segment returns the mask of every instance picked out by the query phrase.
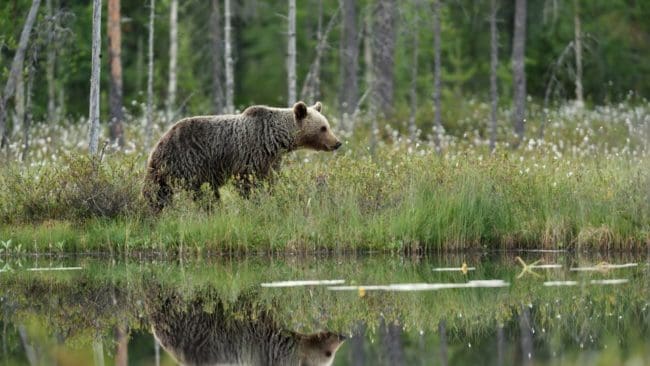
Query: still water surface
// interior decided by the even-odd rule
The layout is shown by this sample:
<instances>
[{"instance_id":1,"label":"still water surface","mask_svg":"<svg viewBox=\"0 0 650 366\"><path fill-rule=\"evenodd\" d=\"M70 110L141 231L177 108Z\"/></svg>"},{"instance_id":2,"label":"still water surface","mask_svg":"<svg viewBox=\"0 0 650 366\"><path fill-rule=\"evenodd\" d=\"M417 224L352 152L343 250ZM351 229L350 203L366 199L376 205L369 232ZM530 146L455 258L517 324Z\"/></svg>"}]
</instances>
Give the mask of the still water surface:
<instances>
[{"instance_id":1,"label":"still water surface","mask_svg":"<svg viewBox=\"0 0 650 366\"><path fill-rule=\"evenodd\" d=\"M173 365L179 362L187 364L417 365L650 365L650 276L649 255L623 254L600 256L559 253L522 252L408 257L375 255L349 256L167 259L35 258L0 262L0 314L1 348L0 365Z\"/></svg>"}]
</instances>

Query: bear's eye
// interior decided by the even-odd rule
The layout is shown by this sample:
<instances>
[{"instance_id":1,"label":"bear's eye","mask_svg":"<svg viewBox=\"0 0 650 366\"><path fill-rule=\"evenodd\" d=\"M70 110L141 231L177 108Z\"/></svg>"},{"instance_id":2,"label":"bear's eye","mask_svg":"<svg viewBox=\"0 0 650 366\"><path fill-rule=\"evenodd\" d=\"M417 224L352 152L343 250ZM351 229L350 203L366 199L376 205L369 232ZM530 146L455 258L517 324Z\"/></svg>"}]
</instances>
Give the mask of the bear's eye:
<instances>
[{"instance_id":1,"label":"bear's eye","mask_svg":"<svg viewBox=\"0 0 650 366\"><path fill-rule=\"evenodd\" d=\"M325 354L326 357L329 357L333 354L329 351L326 351Z\"/></svg>"},{"instance_id":2,"label":"bear's eye","mask_svg":"<svg viewBox=\"0 0 650 366\"><path fill-rule=\"evenodd\" d=\"M325 126L323 126L320 128L321 132L326 132L327 131L327 127Z\"/></svg>"}]
</instances>

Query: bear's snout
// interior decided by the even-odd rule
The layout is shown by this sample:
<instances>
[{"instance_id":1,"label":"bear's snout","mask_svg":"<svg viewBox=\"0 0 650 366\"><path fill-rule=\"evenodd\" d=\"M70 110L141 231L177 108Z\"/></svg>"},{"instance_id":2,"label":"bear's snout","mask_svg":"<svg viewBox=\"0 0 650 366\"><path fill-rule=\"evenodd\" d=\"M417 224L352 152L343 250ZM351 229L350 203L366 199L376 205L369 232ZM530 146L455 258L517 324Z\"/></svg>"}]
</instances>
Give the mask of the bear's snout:
<instances>
[{"instance_id":1,"label":"bear's snout","mask_svg":"<svg viewBox=\"0 0 650 366\"><path fill-rule=\"evenodd\" d=\"M338 140L334 146L333 145L333 150L336 150L342 146L342 143L339 141Z\"/></svg>"}]
</instances>

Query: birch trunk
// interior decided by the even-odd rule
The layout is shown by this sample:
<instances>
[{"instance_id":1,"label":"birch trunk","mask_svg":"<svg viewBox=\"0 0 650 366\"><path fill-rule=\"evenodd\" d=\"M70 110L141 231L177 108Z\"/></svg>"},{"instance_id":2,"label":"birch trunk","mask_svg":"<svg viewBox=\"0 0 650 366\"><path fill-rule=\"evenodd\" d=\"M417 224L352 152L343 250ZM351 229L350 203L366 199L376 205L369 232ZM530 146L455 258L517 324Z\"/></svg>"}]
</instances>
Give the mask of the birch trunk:
<instances>
[{"instance_id":1,"label":"birch trunk","mask_svg":"<svg viewBox=\"0 0 650 366\"><path fill-rule=\"evenodd\" d=\"M512 58L513 80L513 96L514 108L513 119L514 129L518 139L517 145L523 141L525 129L526 101L526 86L525 63L526 21L526 14L527 0L516 0L515 5L515 11Z\"/></svg>"},{"instance_id":2,"label":"birch trunk","mask_svg":"<svg viewBox=\"0 0 650 366\"><path fill-rule=\"evenodd\" d=\"M29 150L30 138L30 130L33 117L32 108L32 102L33 86L35 75L35 67L32 63L28 68L27 81L25 108L25 117L23 121L23 139L22 154L21 159L24 163L27 159Z\"/></svg>"},{"instance_id":3,"label":"birch trunk","mask_svg":"<svg viewBox=\"0 0 650 366\"><path fill-rule=\"evenodd\" d=\"M291 106L296 102L296 0L289 0L288 21L288 41L287 64L288 92L288 105Z\"/></svg>"},{"instance_id":4,"label":"birch trunk","mask_svg":"<svg viewBox=\"0 0 650 366\"><path fill-rule=\"evenodd\" d=\"M56 51L56 46L52 34L54 33L55 23L55 19L52 4L52 0L46 0L46 6L48 22L48 41L46 55L46 75L48 95L47 104L47 118L49 122L53 122L57 120L56 115L56 96L55 73Z\"/></svg>"},{"instance_id":5,"label":"birch trunk","mask_svg":"<svg viewBox=\"0 0 650 366\"><path fill-rule=\"evenodd\" d=\"M16 74L16 86L14 96L14 108L15 112L14 125L13 131L17 130L21 127L24 122L25 118L25 92L24 71L24 67ZM8 136L12 132L8 131Z\"/></svg>"},{"instance_id":6,"label":"birch trunk","mask_svg":"<svg viewBox=\"0 0 650 366\"><path fill-rule=\"evenodd\" d=\"M441 31L440 22L440 4L441 0L435 0L433 7L434 56L434 88L433 95L435 112L434 110L434 128L433 135L435 148L438 153L441 151L441 136L442 132L441 111L441 39L440 35Z\"/></svg>"},{"instance_id":7,"label":"birch trunk","mask_svg":"<svg viewBox=\"0 0 650 366\"><path fill-rule=\"evenodd\" d=\"M212 36L213 54L212 60L213 70L212 76L213 80L213 99L214 113L219 114L223 113L224 107L223 74L223 43L222 34L221 15L219 0L212 0L211 27Z\"/></svg>"},{"instance_id":8,"label":"birch trunk","mask_svg":"<svg viewBox=\"0 0 650 366\"><path fill-rule=\"evenodd\" d=\"M576 103L578 107L582 107L584 104L583 91L582 76L583 72L582 63L582 41L581 24L579 6L579 0L574 0L574 19L575 45L576 80L575 78Z\"/></svg>"},{"instance_id":9,"label":"birch trunk","mask_svg":"<svg viewBox=\"0 0 650 366\"><path fill-rule=\"evenodd\" d=\"M109 0L108 3L107 31L109 48L108 48L110 71L109 93L110 127L109 129L111 142L116 142L119 146L123 146L124 142L123 135L123 122L124 118L123 109L123 86L121 56L121 21L120 0Z\"/></svg>"},{"instance_id":10,"label":"birch trunk","mask_svg":"<svg viewBox=\"0 0 650 366\"><path fill-rule=\"evenodd\" d=\"M89 134L89 151L93 156L97 153L99 134L100 88L100 63L101 41L101 12L102 4L101 0L93 0L93 8L92 51L91 60L92 64L91 69L90 92L89 111L89 121L90 125Z\"/></svg>"},{"instance_id":11,"label":"birch trunk","mask_svg":"<svg viewBox=\"0 0 650 366\"><path fill-rule=\"evenodd\" d=\"M98 338L94 340L93 341L93 353L94 365L97 366L104 366L104 358L103 343L101 339L102 338Z\"/></svg>"},{"instance_id":12,"label":"birch trunk","mask_svg":"<svg viewBox=\"0 0 650 366\"><path fill-rule=\"evenodd\" d=\"M8 79L3 92L0 96L0 135L2 140L0 144L0 148L7 145L7 140L6 117L7 113L6 108L7 101L14 95L18 73L22 72L25 54L30 36L30 34L34 24L40 3L40 0L33 0L32 4L23 28L21 34L17 49L13 59Z\"/></svg>"},{"instance_id":13,"label":"birch trunk","mask_svg":"<svg viewBox=\"0 0 650 366\"><path fill-rule=\"evenodd\" d=\"M150 14L149 23L148 46L148 64L147 95L146 117L145 138L145 144L146 148L151 147L153 120L153 72L154 62L153 57L154 27L155 5L155 0L150 0Z\"/></svg>"},{"instance_id":14,"label":"birch trunk","mask_svg":"<svg viewBox=\"0 0 650 366\"><path fill-rule=\"evenodd\" d=\"M340 109L344 116L344 121L354 113L358 99L359 89L357 76L358 72L359 45L357 25L357 8L355 0L341 0L341 5L343 13L343 25L342 27L340 60L341 66L341 82L340 97L339 101L340 105ZM353 127L348 123L344 123L345 127ZM351 128L345 128L351 131Z\"/></svg>"},{"instance_id":15,"label":"birch trunk","mask_svg":"<svg viewBox=\"0 0 650 366\"><path fill-rule=\"evenodd\" d=\"M225 37L225 50L224 54L226 67L226 113L234 113L234 74L233 67L232 46L231 31L232 33L231 20L231 0L225 0L224 8L225 25L224 29Z\"/></svg>"},{"instance_id":16,"label":"birch trunk","mask_svg":"<svg viewBox=\"0 0 650 366\"><path fill-rule=\"evenodd\" d=\"M491 153L495 151L496 145L497 119L498 97L497 75L498 63L498 32L496 20L498 11L497 0L491 0L490 26L491 46L490 88L491 108L490 131L490 140L489 144Z\"/></svg>"},{"instance_id":17,"label":"birch trunk","mask_svg":"<svg viewBox=\"0 0 650 366\"><path fill-rule=\"evenodd\" d=\"M175 118L174 113L175 109L177 86L177 65L178 43L178 0L171 0L170 9L170 27L169 68L168 94L167 103L167 121L170 122Z\"/></svg>"},{"instance_id":18,"label":"birch trunk","mask_svg":"<svg viewBox=\"0 0 650 366\"><path fill-rule=\"evenodd\" d=\"M160 366L160 345L157 339L154 336L154 346L155 362L155 366Z\"/></svg>"}]
</instances>

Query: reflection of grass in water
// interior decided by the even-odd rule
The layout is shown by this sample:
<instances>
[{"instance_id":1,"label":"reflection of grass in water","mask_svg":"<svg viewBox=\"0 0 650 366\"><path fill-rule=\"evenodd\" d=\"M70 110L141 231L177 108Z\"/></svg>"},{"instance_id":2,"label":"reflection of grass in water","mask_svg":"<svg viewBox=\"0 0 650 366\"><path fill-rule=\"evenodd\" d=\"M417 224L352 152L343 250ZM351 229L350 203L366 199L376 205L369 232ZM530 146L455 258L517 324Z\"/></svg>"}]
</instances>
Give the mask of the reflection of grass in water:
<instances>
[{"instance_id":1,"label":"reflection of grass in water","mask_svg":"<svg viewBox=\"0 0 650 366\"><path fill-rule=\"evenodd\" d=\"M646 334L650 331L649 284L647 268L620 270L614 274L571 273L567 270L540 272L546 279L577 279L581 285L570 288L551 288L542 286L544 279L529 277L517 280L518 267L510 260L506 266L487 262L481 266L475 259L468 261L478 267L470 274L433 272L431 262L423 261L419 263L396 258L366 258L355 261L342 261L338 259L281 259L273 261L254 259L239 261L224 260L188 262L182 266L169 264L118 264L112 267L105 262L83 261L84 273L9 273L0 279L9 299L5 304L15 310L4 314L4 321L19 322L23 319L36 319L48 329L68 336L71 344L87 344L99 332L110 339L112 326L126 321L132 330L149 328L140 319L140 315L146 315L142 302L147 284L161 283L163 287L173 289L186 299L208 292L226 304L234 304L245 294L254 302L257 309L265 309L287 328L304 332L311 332L322 328L349 333L359 321L366 323L370 337L377 337L380 318L399 322L406 333L435 333L440 320L445 319L450 342L479 342L486 337L493 337L498 324L504 324L511 333L517 330L517 318L522 306L532 305L530 310L536 329L535 337L554 347L590 341L589 336L596 336L596 344L604 334ZM361 298L356 292L342 293L328 291L325 287L278 289L263 289L258 286L263 282L291 279L326 279L335 277L345 278L352 284L378 284L416 282L463 282L470 279L500 278L512 283L508 289L460 289L413 293L368 292ZM598 286L582 285L589 278L611 278L632 275L630 283L622 286ZM461 258L451 258L435 266L456 266Z\"/></svg>"}]
</instances>

